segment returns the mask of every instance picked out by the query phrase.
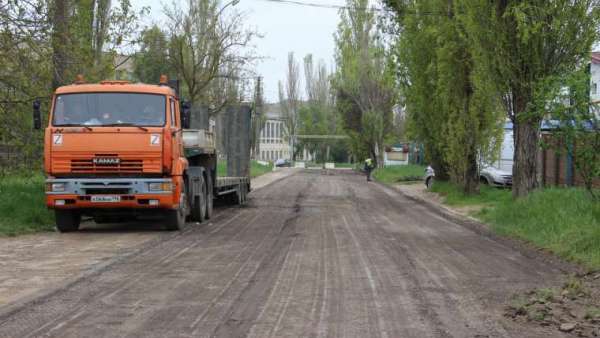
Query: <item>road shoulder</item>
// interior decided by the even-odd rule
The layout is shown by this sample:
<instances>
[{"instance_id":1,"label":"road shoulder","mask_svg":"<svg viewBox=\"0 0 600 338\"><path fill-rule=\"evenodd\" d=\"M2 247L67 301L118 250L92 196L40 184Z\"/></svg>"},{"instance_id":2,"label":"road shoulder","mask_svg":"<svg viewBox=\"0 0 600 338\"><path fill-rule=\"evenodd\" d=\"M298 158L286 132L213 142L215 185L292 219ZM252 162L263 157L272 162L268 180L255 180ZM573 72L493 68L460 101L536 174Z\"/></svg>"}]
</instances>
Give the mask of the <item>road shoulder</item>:
<instances>
[{"instance_id":1,"label":"road shoulder","mask_svg":"<svg viewBox=\"0 0 600 338\"><path fill-rule=\"evenodd\" d=\"M62 288L70 283L98 270L119 258L137 252L148 244L171 235L146 224L119 224L114 226L100 227L91 223L83 224L84 231L70 234L64 234L49 232L11 237L0 237L0 314L44 296ZM285 169L276 170L252 179L253 190L257 190L297 173L297 169Z\"/></svg>"},{"instance_id":2,"label":"road shoulder","mask_svg":"<svg viewBox=\"0 0 600 338\"><path fill-rule=\"evenodd\" d=\"M443 200L438 194L427 191L424 185L420 184L401 184L387 185L378 183L385 187L391 188L406 197L422 205L429 210L480 235L484 236L516 250L524 256L545 262L547 264L551 264L555 266L566 274L585 274L585 269L579 265L566 261L559 257L547 251L534 246L530 243L518 239L501 236L495 233L489 225L469 215L473 211L468 208L452 207L443 204Z\"/></svg>"}]
</instances>

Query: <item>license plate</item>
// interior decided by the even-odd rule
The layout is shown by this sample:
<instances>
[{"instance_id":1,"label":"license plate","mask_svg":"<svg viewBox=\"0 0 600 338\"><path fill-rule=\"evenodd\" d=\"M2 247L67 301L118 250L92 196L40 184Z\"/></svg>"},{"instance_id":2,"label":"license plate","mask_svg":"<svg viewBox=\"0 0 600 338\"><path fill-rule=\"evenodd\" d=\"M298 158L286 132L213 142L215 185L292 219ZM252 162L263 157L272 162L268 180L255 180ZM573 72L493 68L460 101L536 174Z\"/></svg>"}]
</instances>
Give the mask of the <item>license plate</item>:
<instances>
[{"instance_id":1,"label":"license plate","mask_svg":"<svg viewBox=\"0 0 600 338\"><path fill-rule=\"evenodd\" d=\"M91 202L102 203L113 203L120 202L121 200L120 196L100 195L94 195L96 196L91 196Z\"/></svg>"}]
</instances>

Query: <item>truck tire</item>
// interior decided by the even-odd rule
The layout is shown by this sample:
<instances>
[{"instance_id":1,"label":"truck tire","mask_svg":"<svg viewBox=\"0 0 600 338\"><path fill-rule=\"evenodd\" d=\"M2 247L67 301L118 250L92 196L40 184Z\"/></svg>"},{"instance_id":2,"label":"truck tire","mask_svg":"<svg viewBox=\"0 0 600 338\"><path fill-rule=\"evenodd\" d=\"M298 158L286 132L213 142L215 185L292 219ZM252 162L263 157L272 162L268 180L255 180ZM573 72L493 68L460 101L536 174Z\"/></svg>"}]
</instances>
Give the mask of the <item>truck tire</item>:
<instances>
[{"instance_id":1,"label":"truck tire","mask_svg":"<svg viewBox=\"0 0 600 338\"><path fill-rule=\"evenodd\" d=\"M165 228L169 231L177 231L182 230L185 224L186 213L185 208L185 204L187 198L183 192L180 199L179 208L172 210L166 210Z\"/></svg>"},{"instance_id":2,"label":"truck tire","mask_svg":"<svg viewBox=\"0 0 600 338\"><path fill-rule=\"evenodd\" d=\"M201 222L205 219L206 211L206 198L207 190L206 183L201 175L199 181L200 188L199 191L199 195L194 196L191 215L192 215L192 220L197 222Z\"/></svg>"},{"instance_id":3,"label":"truck tire","mask_svg":"<svg viewBox=\"0 0 600 338\"><path fill-rule=\"evenodd\" d=\"M236 193L235 194L235 198L236 198L234 203L237 205L241 206L243 203L243 187L240 185L238 188Z\"/></svg>"},{"instance_id":4,"label":"truck tire","mask_svg":"<svg viewBox=\"0 0 600 338\"><path fill-rule=\"evenodd\" d=\"M81 216L78 211L68 210L63 210L55 209L55 213L56 227L58 231L62 233L71 232L77 231L79 228L81 220Z\"/></svg>"},{"instance_id":5,"label":"truck tire","mask_svg":"<svg viewBox=\"0 0 600 338\"><path fill-rule=\"evenodd\" d=\"M214 201L213 190L212 180L210 175L211 174L207 172L207 181L206 188L207 186L206 203L206 208L205 219L208 219L207 220L212 218L213 210L213 205Z\"/></svg>"}]
</instances>

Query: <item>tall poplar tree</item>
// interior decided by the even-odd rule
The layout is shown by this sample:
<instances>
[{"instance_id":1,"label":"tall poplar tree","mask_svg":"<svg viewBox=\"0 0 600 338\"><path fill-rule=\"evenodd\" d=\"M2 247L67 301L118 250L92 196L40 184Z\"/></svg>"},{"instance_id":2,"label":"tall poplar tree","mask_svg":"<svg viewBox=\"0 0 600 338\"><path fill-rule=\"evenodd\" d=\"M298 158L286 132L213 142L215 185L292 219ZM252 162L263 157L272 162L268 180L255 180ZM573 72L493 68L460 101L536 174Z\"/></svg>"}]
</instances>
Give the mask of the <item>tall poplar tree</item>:
<instances>
[{"instance_id":1,"label":"tall poplar tree","mask_svg":"<svg viewBox=\"0 0 600 338\"><path fill-rule=\"evenodd\" d=\"M541 122L547 112L547 102L535 98L545 95L544 90L549 82L573 72L589 62L591 47L598 38L600 22L600 0L460 0L462 12L460 16L465 23L466 31L472 45L475 65L478 73L489 78L489 88L494 88L497 95L502 98L509 116L514 125L515 147L513 173L513 197L525 196L538 185L537 157L539 144Z\"/></svg>"}]
</instances>

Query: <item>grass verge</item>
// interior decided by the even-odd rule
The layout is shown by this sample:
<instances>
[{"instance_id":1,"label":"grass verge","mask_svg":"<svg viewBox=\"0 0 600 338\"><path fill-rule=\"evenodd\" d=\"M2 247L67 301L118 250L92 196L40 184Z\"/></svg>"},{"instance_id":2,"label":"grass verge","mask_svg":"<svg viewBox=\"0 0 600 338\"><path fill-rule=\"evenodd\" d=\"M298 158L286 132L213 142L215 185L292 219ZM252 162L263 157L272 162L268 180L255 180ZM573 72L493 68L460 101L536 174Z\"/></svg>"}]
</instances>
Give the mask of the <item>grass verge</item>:
<instances>
[{"instance_id":1,"label":"grass verge","mask_svg":"<svg viewBox=\"0 0 600 338\"><path fill-rule=\"evenodd\" d=\"M547 249L564 258L584 265L591 270L600 270L600 203L594 202L584 189L572 188L567 189L555 188L550 188L531 193L528 197L517 200L510 199L499 203L494 208L484 208L477 216L485 222L491 224L494 231L502 235L524 239L531 242L539 247Z\"/></svg>"},{"instance_id":2,"label":"grass verge","mask_svg":"<svg viewBox=\"0 0 600 338\"><path fill-rule=\"evenodd\" d=\"M479 195L467 196L455 185L450 183L436 181L432 190L445 197L445 203L450 206L457 206L482 205L482 210L472 215L490 225L492 230L501 235L521 239L548 250L568 260L582 264L589 269L594 271L600 269L600 203L594 202L583 188L547 188L532 192L528 197L516 200L512 198L511 191L483 186Z\"/></svg>"},{"instance_id":3,"label":"grass verge","mask_svg":"<svg viewBox=\"0 0 600 338\"><path fill-rule=\"evenodd\" d=\"M0 177L0 235L5 236L13 236L30 233L44 231L52 231L54 227L53 212L47 209L45 204L44 183L44 177L41 175L33 175L29 176L10 176Z\"/></svg>"},{"instance_id":4,"label":"grass verge","mask_svg":"<svg viewBox=\"0 0 600 338\"><path fill-rule=\"evenodd\" d=\"M273 164L264 165L257 162L258 161L251 161L250 174L251 178L259 176L272 171L273 169ZM217 177L227 176L227 165L225 161L219 161L217 164Z\"/></svg>"},{"instance_id":5,"label":"grass verge","mask_svg":"<svg viewBox=\"0 0 600 338\"><path fill-rule=\"evenodd\" d=\"M424 166L414 165L404 165L400 166L391 166L383 168L376 169L373 173L373 177L378 181L386 184L390 184L394 183L412 181L418 181L423 179L425 168Z\"/></svg>"}]
</instances>

